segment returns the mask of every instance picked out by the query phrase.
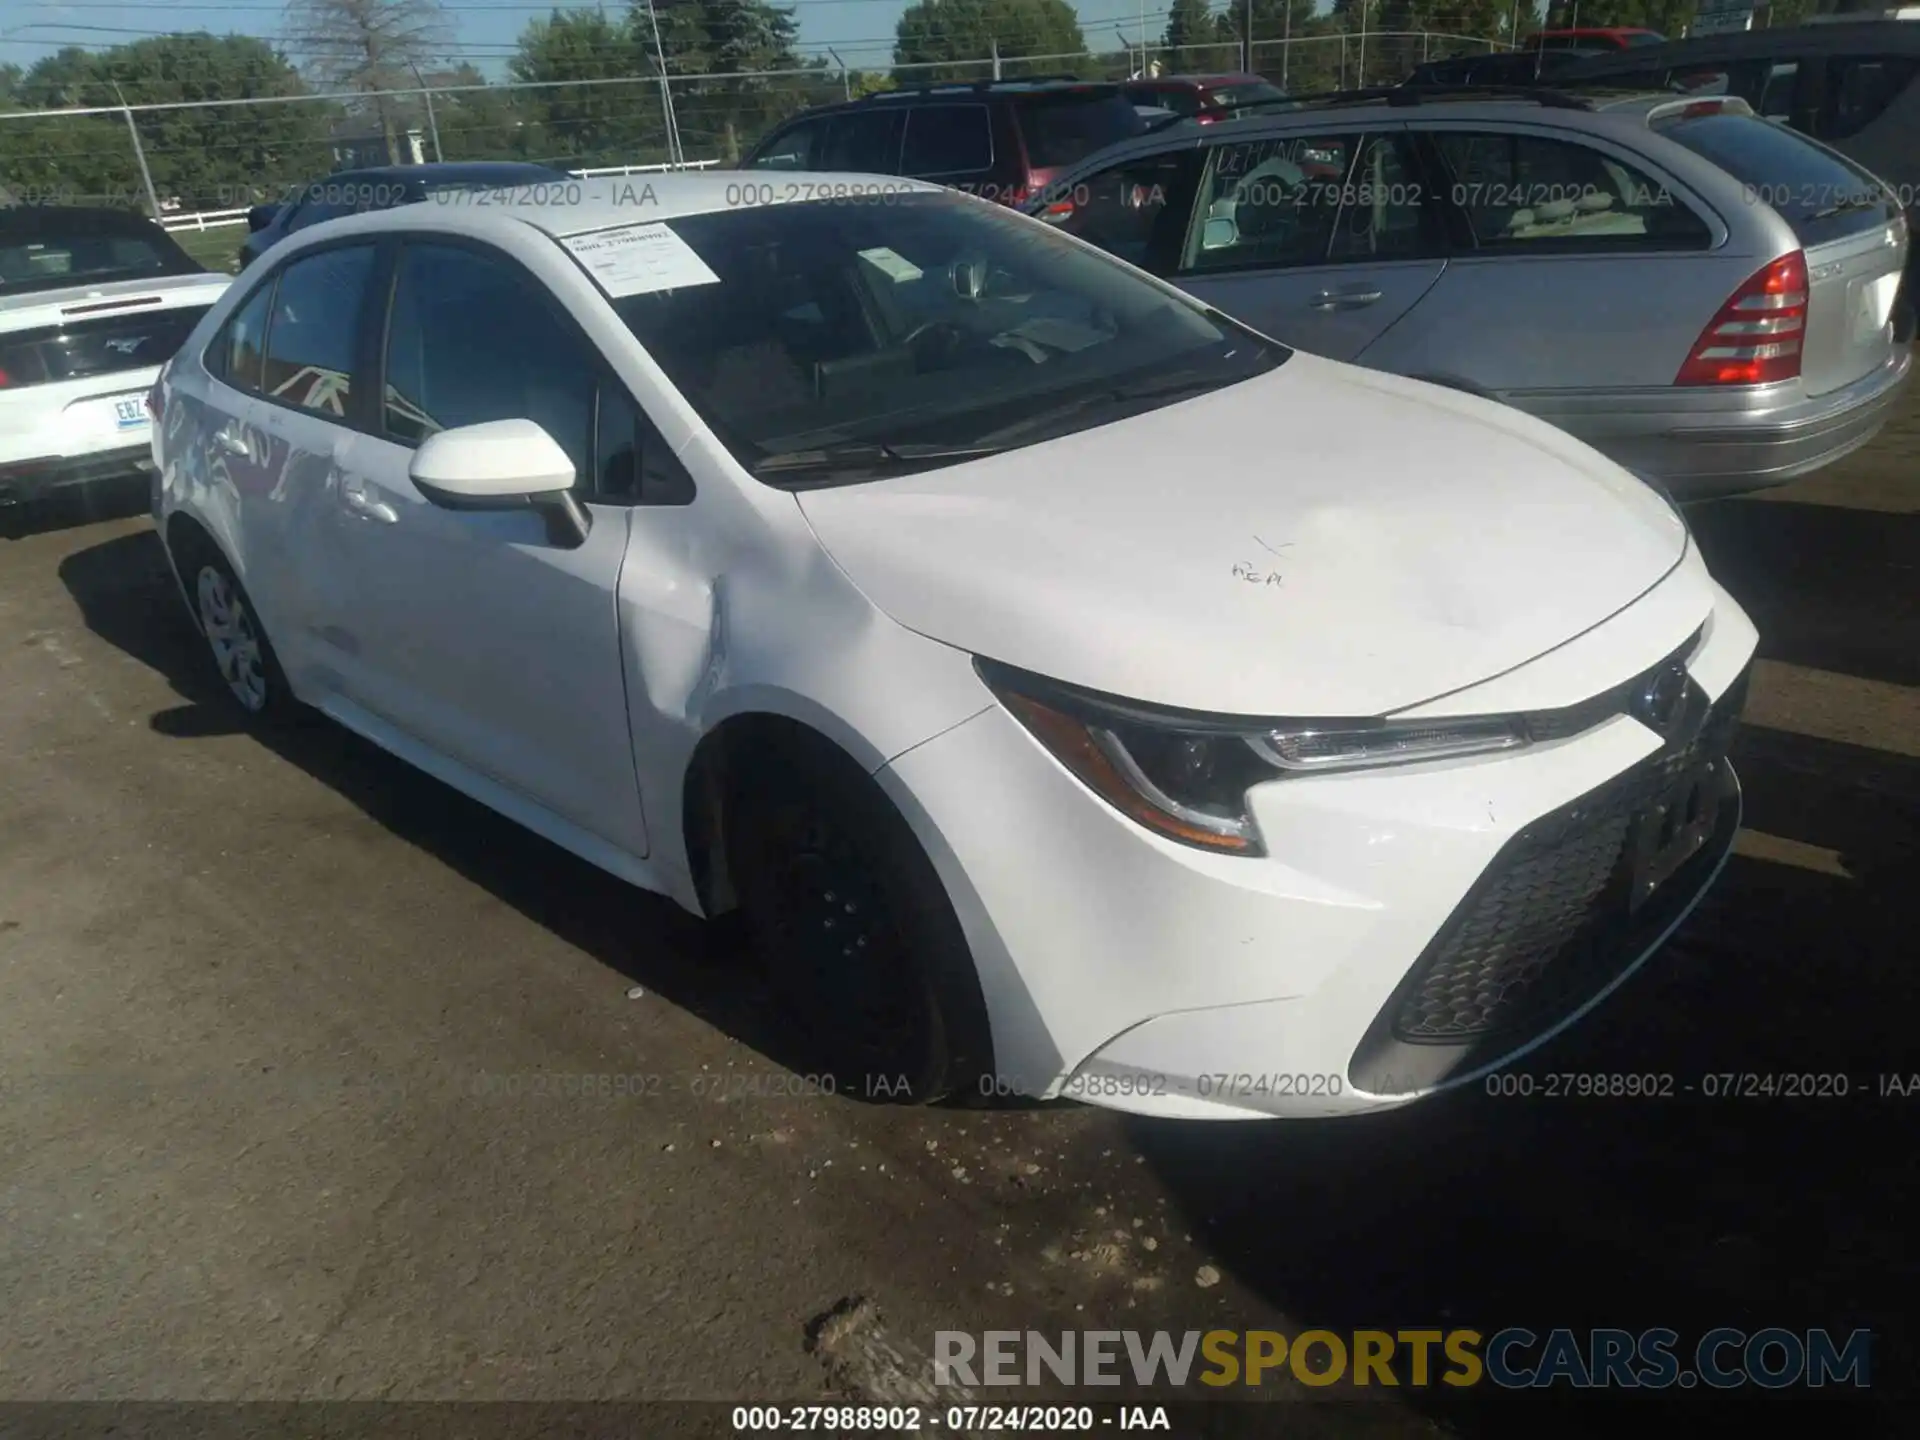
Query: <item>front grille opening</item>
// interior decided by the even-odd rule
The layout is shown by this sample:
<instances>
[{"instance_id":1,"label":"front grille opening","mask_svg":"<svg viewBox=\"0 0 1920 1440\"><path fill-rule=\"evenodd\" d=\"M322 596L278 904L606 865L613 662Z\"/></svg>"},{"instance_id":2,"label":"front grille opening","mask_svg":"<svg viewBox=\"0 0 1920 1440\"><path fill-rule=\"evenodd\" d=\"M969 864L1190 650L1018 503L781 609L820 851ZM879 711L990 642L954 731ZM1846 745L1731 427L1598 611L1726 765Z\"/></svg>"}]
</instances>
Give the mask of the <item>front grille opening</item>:
<instances>
[{"instance_id":1,"label":"front grille opening","mask_svg":"<svg viewBox=\"0 0 1920 1440\"><path fill-rule=\"evenodd\" d=\"M1528 827L1506 847L1413 969L1389 1008L1393 1038L1414 1045L1464 1045L1536 1031L1603 987L1639 954L1629 921L1630 838L1635 824L1678 780L1710 761L1724 761L1747 694L1746 673L1711 706L1697 686L1692 690L1695 724L1681 729L1682 738L1577 802ZM1678 873L1667 883L1685 888L1687 877Z\"/></svg>"}]
</instances>

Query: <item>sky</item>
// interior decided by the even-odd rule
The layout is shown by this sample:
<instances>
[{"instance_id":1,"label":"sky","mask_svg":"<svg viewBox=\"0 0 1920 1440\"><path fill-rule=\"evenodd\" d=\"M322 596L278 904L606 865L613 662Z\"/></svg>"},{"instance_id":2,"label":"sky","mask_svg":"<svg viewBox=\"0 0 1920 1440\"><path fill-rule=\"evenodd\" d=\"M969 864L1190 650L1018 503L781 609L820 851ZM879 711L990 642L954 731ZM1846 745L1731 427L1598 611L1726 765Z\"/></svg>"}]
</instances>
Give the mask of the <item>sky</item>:
<instances>
[{"instance_id":1,"label":"sky","mask_svg":"<svg viewBox=\"0 0 1920 1440\"><path fill-rule=\"evenodd\" d=\"M156 33L204 29L215 33L240 32L272 39L279 31L284 11L278 0L155 0L142 6L111 0L0 0L0 60L23 66L70 43L100 49ZM893 29L908 0L789 0L798 19L801 51L821 56L831 47L850 68L878 68L890 63ZM527 21L547 15L554 6L521 0L441 0L455 31L455 58L470 60L490 75L497 74ZM1077 6L1087 43L1095 50L1116 50L1139 35L1142 14L1150 39L1164 33L1169 0L1069 0ZM623 0L612 0L607 9L618 9ZM1216 10L1231 0L1213 0Z\"/></svg>"}]
</instances>

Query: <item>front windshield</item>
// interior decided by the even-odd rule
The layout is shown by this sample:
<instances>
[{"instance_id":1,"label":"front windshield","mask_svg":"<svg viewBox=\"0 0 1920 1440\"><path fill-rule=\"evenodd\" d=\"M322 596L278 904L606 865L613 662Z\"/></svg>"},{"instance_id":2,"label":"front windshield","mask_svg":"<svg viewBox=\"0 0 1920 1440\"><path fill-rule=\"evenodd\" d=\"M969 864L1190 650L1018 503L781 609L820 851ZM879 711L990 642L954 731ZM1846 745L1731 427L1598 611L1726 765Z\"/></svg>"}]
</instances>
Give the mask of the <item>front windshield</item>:
<instances>
[{"instance_id":1,"label":"front windshield","mask_svg":"<svg viewBox=\"0 0 1920 1440\"><path fill-rule=\"evenodd\" d=\"M743 207L682 217L667 223L715 279L619 299L614 304L628 326L743 467L776 484L818 484L865 478L889 467L859 453L883 448L894 469L906 455L920 468L1070 433L1265 373L1287 356L1284 349L1162 290L1112 261L1003 208L953 193L894 193L869 197Z\"/></svg>"}]
</instances>

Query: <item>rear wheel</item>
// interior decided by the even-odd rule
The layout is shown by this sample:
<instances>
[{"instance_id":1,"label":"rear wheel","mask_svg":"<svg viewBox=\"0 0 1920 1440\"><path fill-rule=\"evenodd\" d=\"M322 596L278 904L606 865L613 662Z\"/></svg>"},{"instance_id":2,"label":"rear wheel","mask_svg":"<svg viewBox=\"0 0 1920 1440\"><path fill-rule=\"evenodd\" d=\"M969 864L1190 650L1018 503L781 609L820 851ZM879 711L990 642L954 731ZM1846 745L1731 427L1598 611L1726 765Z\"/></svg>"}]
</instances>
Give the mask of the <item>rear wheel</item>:
<instances>
[{"instance_id":1,"label":"rear wheel","mask_svg":"<svg viewBox=\"0 0 1920 1440\"><path fill-rule=\"evenodd\" d=\"M291 719L300 709L248 596L226 561L210 544L191 545L183 567L200 630L227 694L246 714L271 723Z\"/></svg>"},{"instance_id":2,"label":"rear wheel","mask_svg":"<svg viewBox=\"0 0 1920 1440\"><path fill-rule=\"evenodd\" d=\"M727 810L728 860L750 933L804 1048L800 1068L833 1075L838 1092L873 1101L919 1104L970 1093L987 1066L986 1023L970 952L939 878L905 822L873 781L849 762L827 763L809 751L758 764L735 788Z\"/></svg>"}]
</instances>

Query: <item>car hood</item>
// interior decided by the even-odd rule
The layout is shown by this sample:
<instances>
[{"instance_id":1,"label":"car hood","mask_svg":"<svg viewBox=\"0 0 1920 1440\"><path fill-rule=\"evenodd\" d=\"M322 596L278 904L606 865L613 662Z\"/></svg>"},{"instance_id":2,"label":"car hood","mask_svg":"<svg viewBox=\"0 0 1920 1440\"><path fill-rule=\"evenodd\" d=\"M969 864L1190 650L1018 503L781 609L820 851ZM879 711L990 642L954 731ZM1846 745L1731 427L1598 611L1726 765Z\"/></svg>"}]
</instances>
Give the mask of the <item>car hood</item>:
<instances>
[{"instance_id":1,"label":"car hood","mask_svg":"<svg viewBox=\"0 0 1920 1440\"><path fill-rule=\"evenodd\" d=\"M1179 708L1261 716L1376 716L1494 677L1579 635L1635 601L1682 560L1688 541L1685 525L1661 497L1607 458L1543 423L1475 397L1298 353L1269 375L1107 426L925 474L800 493L799 504L825 549L873 603L905 627L981 656L1115 695Z\"/></svg>"}]
</instances>

